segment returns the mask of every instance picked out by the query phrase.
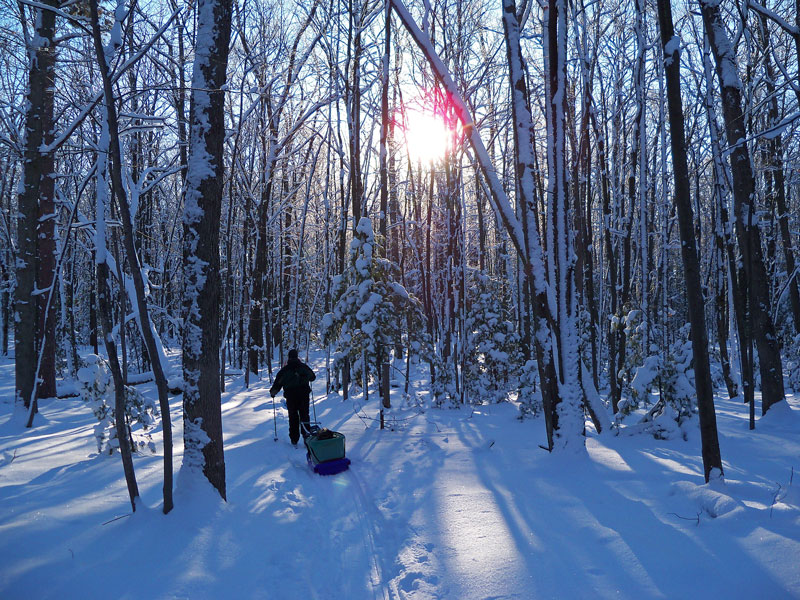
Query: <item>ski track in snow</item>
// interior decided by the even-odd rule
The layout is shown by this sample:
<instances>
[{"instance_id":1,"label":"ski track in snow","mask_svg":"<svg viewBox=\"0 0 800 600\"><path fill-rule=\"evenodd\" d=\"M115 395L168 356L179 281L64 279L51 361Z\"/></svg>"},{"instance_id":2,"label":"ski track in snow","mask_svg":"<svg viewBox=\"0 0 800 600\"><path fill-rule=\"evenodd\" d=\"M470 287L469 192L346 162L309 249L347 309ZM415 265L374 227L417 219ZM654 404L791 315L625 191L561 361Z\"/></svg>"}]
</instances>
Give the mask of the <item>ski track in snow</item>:
<instances>
[{"instance_id":1,"label":"ski track in snow","mask_svg":"<svg viewBox=\"0 0 800 600\"><path fill-rule=\"evenodd\" d=\"M180 397L172 398L177 478L174 511L166 517L160 513L161 455L134 457L143 506L134 515L111 521L129 510L119 458L96 455L91 411L76 398L45 404L30 431L12 406L13 363L0 362L0 599L74 598L440 600L571 598L690 598L701 592L708 597L800 598L800 474L789 484L791 469L800 470L800 398L758 422L756 434L747 430L745 406L718 399L720 439L726 471L726 484L703 485L696 422L687 441L588 435L585 454L552 456L539 448L545 432L541 420L519 421L511 404L483 406L470 410L396 408L397 430L378 431L375 421L363 421L336 395L318 399L316 410L322 424L346 434L351 470L334 476L318 476L307 466L304 449L288 445L286 412L281 403L276 411L279 441L274 442L273 412L266 379L244 391L241 380L230 382L222 404L229 502L223 504L206 483L179 475L182 452ZM375 417L378 401L373 395L362 414ZM421 377L413 382L425 393Z\"/></svg>"},{"instance_id":2,"label":"ski track in snow","mask_svg":"<svg viewBox=\"0 0 800 600\"><path fill-rule=\"evenodd\" d=\"M359 477L352 470L348 470L347 475L354 485L354 490L358 493L353 497L356 501L355 511L360 520L365 542L366 551L371 563L370 583L377 598L388 600L389 595L385 587L383 572L379 560L378 546L376 542L377 536L374 522L369 516L375 512L374 505L368 500Z\"/></svg>"}]
</instances>

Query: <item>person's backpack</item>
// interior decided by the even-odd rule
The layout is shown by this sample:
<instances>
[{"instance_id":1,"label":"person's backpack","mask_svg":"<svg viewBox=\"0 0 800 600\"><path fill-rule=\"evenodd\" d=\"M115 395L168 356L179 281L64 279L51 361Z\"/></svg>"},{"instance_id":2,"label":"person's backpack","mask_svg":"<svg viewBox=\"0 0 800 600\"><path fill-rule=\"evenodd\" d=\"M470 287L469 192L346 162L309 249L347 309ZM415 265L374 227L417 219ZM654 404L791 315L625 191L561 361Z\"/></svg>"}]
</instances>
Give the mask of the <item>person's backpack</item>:
<instances>
[{"instance_id":1,"label":"person's backpack","mask_svg":"<svg viewBox=\"0 0 800 600\"><path fill-rule=\"evenodd\" d=\"M282 384L285 391L297 391L306 387L308 382L302 368L297 368L288 370L282 375Z\"/></svg>"}]
</instances>

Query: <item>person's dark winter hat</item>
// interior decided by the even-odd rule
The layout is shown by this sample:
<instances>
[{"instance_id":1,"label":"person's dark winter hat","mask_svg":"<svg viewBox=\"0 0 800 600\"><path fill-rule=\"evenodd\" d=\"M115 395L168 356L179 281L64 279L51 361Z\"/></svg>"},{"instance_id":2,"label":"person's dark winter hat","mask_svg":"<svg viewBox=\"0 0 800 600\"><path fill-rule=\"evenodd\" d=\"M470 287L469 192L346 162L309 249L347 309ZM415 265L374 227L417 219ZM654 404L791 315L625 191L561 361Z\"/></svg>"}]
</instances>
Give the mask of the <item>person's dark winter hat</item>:
<instances>
[{"instance_id":1,"label":"person's dark winter hat","mask_svg":"<svg viewBox=\"0 0 800 600\"><path fill-rule=\"evenodd\" d=\"M290 349L288 353L288 358L291 359L298 359L298 353L297 349Z\"/></svg>"}]
</instances>

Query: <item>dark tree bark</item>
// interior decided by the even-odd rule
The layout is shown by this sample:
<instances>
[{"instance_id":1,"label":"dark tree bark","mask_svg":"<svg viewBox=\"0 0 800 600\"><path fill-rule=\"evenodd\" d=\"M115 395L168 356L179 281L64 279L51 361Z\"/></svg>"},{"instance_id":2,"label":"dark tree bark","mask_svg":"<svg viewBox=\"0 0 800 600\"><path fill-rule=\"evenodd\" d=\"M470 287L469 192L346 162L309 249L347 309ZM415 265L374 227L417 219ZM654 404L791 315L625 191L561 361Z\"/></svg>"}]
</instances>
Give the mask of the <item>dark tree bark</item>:
<instances>
[{"instance_id":1,"label":"dark tree bark","mask_svg":"<svg viewBox=\"0 0 800 600\"><path fill-rule=\"evenodd\" d=\"M11 321L13 280L14 268L16 261L15 245L11 239L10 218L13 191L11 182L16 179L16 161L4 161L2 174L0 174L0 219L2 223L2 242L4 246L0 253L0 355L7 356L8 352L9 332Z\"/></svg>"},{"instance_id":2,"label":"dark tree bark","mask_svg":"<svg viewBox=\"0 0 800 600\"><path fill-rule=\"evenodd\" d=\"M714 232L714 261L716 268L714 287L714 296L716 323L717 339L720 352L720 359L729 399L738 396L737 386L732 376L730 354L728 348L728 329L729 309L727 295L728 290L725 245L725 240L721 231L723 226L720 222L721 218L717 210L712 210L712 225Z\"/></svg>"},{"instance_id":3,"label":"dark tree bark","mask_svg":"<svg viewBox=\"0 0 800 600\"><path fill-rule=\"evenodd\" d=\"M36 241L37 247L36 295L37 301L37 353L41 354L40 365L38 371L37 401L41 398L53 398L57 396L56 385L56 312L52 298L55 298L53 287L55 283L56 255L55 225L56 221L54 165L53 152L48 152L43 164L42 176L39 189L38 216ZM44 144L52 143L53 136L53 90L48 88L45 92L46 97L45 104L47 116L43 116L45 132Z\"/></svg>"},{"instance_id":4,"label":"dark tree bark","mask_svg":"<svg viewBox=\"0 0 800 600\"><path fill-rule=\"evenodd\" d=\"M40 231L38 222L45 210L52 214L54 188L52 152L45 148L53 141L53 109L55 82L55 13L45 8L36 8L37 25L32 44L28 49L29 59L29 84L26 99L24 164L22 177L23 181L18 195L16 288L14 302L16 315L15 322L15 358L16 397L28 409L32 400L38 359L39 343L50 325L54 324L52 317L44 322L44 304L48 297L47 288L52 281L54 241L52 237L53 219L47 219ZM44 357L43 364L48 363L47 375L36 396L55 395L54 353L51 358ZM54 332L50 329L45 350L54 350ZM46 235L50 230L50 240L43 240L44 248L37 239L38 234ZM55 7L56 0L43 0L45 5ZM45 260L43 266L38 264L41 258Z\"/></svg>"},{"instance_id":5,"label":"dark tree bark","mask_svg":"<svg viewBox=\"0 0 800 600\"><path fill-rule=\"evenodd\" d=\"M746 287L749 307L753 320L753 334L758 352L761 375L762 399L762 414L766 413L770 407L784 399L783 375L779 344L772 319L769 283L762 253L760 230L755 218L755 183L749 151L746 143L747 137L741 97L741 83L736 67L736 59L717 3L700 0L700 6L707 36L716 61L717 72L720 82L723 112L727 141L730 147L730 159L733 182L734 209L737 239L739 243L745 275L745 280L739 282L742 287Z\"/></svg>"},{"instance_id":6,"label":"dark tree bark","mask_svg":"<svg viewBox=\"0 0 800 600\"><path fill-rule=\"evenodd\" d=\"M319 5L319 0L313 4L304 22L297 32L289 52L287 74L281 93L274 100L270 94L272 86L267 84L269 77L266 72L259 72L259 85L268 91L264 96L259 109L261 152L260 184L261 198L258 207L257 228L255 242L255 257L251 281L249 315L248 352L246 381L249 385L249 373L259 374L259 355L267 350L270 362L274 342L267 346L264 334L265 319L273 306L266 301L271 297L267 280L267 262L270 239L267 226L274 187L274 181L279 156L292 137L278 138L283 113L293 86L297 80L299 72L309 55L303 55L298 62L298 49L304 34L312 23ZM270 332L276 346L280 342L281 334L280 319Z\"/></svg>"},{"instance_id":7,"label":"dark tree bark","mask_svg":"<svg viewBox=\"0 0 800 600\"><path fill-rule=\"evenodd\" d=\"M589 139L589 115L592 109L591 90L594 72L594 61L584 54L581 58L583 88L579 140L575 149L576 153L574 183L576 190L574 194L574 205L576 228L576 250L577 254L576 271L579 275L576 279L577 290L587 306L590 318L589 327L591 354L591 372L593 387L598 388L598 369L597 332L599 328L599 314L594 287L594 262L591 250L593 232L591 211L592 199L591 149ZM589 50L584 47L581 51L585 53ZM585 16L586 6L581 8Z\"/></svg>"},{"instance_id":8,"label":"dark tree bark","mask_svg":"<svg viewBox=\"0 0 800 600\"><path fill-rule=\"evenodd\" d=\"M94 355L98 354L98 338L97 334L98 330L97 309L96 276L92 276L90 283L89 308L89 344L92 348ZM92 259L94 262L94 251L93 253Z\"/></svg>"},{"instance_id":9,"label":"dark tree bark","mask_svg":"<svg viewBox=\"0 0 800 600\"><path fill-rule=\"evenodd\" d=\"M795 275L796 264L792 238L789 225L789 213L787 209L782 135L779 133L766 141L768 173L771 173L776 216L780 233L787 275L794 278L788 283L788 291L790 306L795 332L800 334L800 288L799 277ZM766 49L763 57L765 73L764 81L768 99L768 113L769 127L777 126L780 120L778 102L778 96L775 89L775 78L770 51L771 46L769 30L766 17L761 14L760 19L760 27L762 46Z\"/></svg>"},{"instance_id":10,"label":"dark tree bark","mask_svg":"<svg viewBox=\"0 0 800 600\"><path fill-rule=\"evenodd\" d=\"M132 452L125 420L125 385L113 335L112 301L110 287L108 283L109 271L107 263L103 262L96 265L96 274L98 282L98 300L100 316L104 335L103 337L114 384L115 396L115 426L124 473L132 509L135 513L137 500L139 495L132 458Z\"/></svg>"},{"instance_id":11,"label":"dark tree bark","mask_svg":"<svg viewBox=\"0 0 800 600\"><path fill-rule=\"evenodd\" d=\"M391 44L391 4L386 1L385 12L384 53L382 59L381 125L380 146L380 203L379 226L380 241L378 246L384 257L389 256L388 220L389 216L389 119L389 64ZM382 408L391 408L389 391L390 355L389 348L379 348L377 354L377 361L383 363L379 370L382 380ZM383 423L383 413L381 408L381 423Z\"/></svg>"},{"instance_id":12,"label":"dark tree bark","mask_svg":"<svg viewBox=\"0 0 800 600\"><path fill-rule=\"evenodd\" d=\"M259 352L264 348L264 317L265 313L264 298L264 284L267 272L268 222L270 200L272 195L273 175L276 158L277 128L276 117L273 113L269 96L262 101L260 118L262 126L268 125L269 136L266 131L261 131L261 195L257 213L257 226L255 240L255 258L251 282L252 290L249 310L248 345L248 383L250 373L259 375Z\"/></svg>"},{"instance_id":13,"label":"dark tree bark","mask_svg":"<svg viewBox=\"0 0 800 600\"><path fill-rule=\"evenodd\" d=\"M716 119L714 103L709 85L707 87L704 102L708 118L714 177L714 197L715 207L719 214L718 223L714 230L719 262L723 280L717 287L717 303L718 335L720 339L720 348L726 346L728 322L727 313L732 310L738 333L737 337L739 352L742 393L746 402L753 397L753 367L749 347L753 344L748 331L748 321L745 317L746 301L739 282L744 280L743 267L736 257L734 233L729 226L727 169L724 163L720 146L721 135ZM713 76L710 55L706 39L703 61L706 78L710 80ZM739 392L732 380L726 380L730 397L736 397ZM730 286L732 305L728 303L725 287ZM725 364L723 355L723 370Z\"/></svg>"},{"instance_id":14,"label":"dark tree bark","mask_svg":"<svg viewBox=\"0 0 800 600\"><path fill-rule=\"evenodd\" d=\"M195 57L190 114L190 142L184 201L183 297L184 329L183 338L184 406L184 468L201 467L205 476L225 500L226 489L219 375L220 368L219 331L221 288L219 245L219 231L224 177L223 146L225 135L224 105L225 93L222 88L226 82L232 11L232 0L200 0L198 4L197 42Z\"/></svg>"},{"instance_id":15,"label":"dark tree bark","mask_svg":"<svg viewBox=\"0 0 800 600\"><path fill-rule=\"evenodd\" d=\"M349 152L350 164L349 177L353 218L352 227L354 233L362 214L364 198L364 185L361 172L361 105L360 62L363 51L362 38L362 20L367 7L367 2L360 2L358 7L353 6L353 0L349 1L350 24L349 29L348 61L352 74L352 82L349 83L347 93L349 97L348 115L349 135ZM350 55L352 46L352 60Z\"/></svg>"},{"instance_id":16,"label":"dark tree bark","mask_svg":"<svg viewBox=\"0 0 800 600\"><path fill-rule=\"evenodd\" d=\"M675 183L675 199L678 215L682 259L686 286L686 296L689 314L696 390L700 423L702 455L705 481L708 482L713 469L718 469L721 477L723 469L718 439L712 384L708 353L708 344L700 268L694 233L694 217L691 203L688 165L686 153L683 110L680 87L680 43L674 32L670 0L658 0L658 15L664 59L672 157Z\"/></svg>"},{"instance_id":17,"label":"dark tree bark","mask_svg":"<svg viewBox=\"0 0 800 600\"><path fill-rule=\"evenodd\" d=\"M6 255L0 261L0 355L7 356L8 350L8 335L10 320L10 296L11 282L10 269L6 260Z\"/></svg>"}]
</instances>

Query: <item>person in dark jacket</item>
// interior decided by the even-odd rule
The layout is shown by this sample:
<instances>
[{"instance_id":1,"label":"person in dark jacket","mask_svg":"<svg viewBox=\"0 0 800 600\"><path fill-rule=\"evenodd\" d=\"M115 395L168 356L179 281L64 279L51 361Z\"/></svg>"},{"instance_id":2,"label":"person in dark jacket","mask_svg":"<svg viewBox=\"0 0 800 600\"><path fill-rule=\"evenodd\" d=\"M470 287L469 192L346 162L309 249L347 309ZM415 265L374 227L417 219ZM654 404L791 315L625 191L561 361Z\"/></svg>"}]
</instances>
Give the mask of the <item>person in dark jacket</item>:
<instances>
[{"instance_id":1,"label":"person in dark jacket","mask_svg":"<svg viewBox=\"0 0 800 600\"><path fill-rule=\"evenodd\" d=\"M289 415L289 429L290 441L294 446L298 443L300 435L300 425L301 421L307 431L309 424L309 402L311 389L309 384L316 379L316 375L310 367L298 359L298 350L293 349L289 351L287 363L278 372L270 389L270 393L273 398L283 388ZM305 437L305 429L302 436Z\"/></svg>"}]
</instances>

